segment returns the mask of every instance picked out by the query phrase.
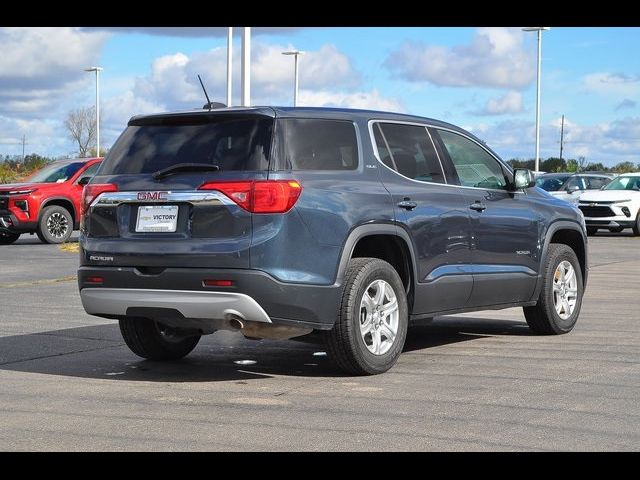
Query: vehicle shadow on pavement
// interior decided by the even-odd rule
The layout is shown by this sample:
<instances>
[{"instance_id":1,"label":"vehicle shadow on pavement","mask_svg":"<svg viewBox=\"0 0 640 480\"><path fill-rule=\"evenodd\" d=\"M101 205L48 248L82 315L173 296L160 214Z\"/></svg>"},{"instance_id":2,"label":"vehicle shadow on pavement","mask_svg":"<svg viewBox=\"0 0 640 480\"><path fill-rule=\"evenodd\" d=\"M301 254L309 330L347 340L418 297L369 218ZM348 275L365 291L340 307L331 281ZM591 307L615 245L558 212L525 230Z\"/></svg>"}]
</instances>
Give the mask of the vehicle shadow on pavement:
<instances>
[{"instance_id":1,"label":"vehicle shadow on pavement","mask_svg":"<svg viewBox=\"0 0 640 480\"><path fill-rule=\"evenodd\" d=\"M290 341L248 340L238 333L220 332L202 338L195 350L187 357L179 361L159 362L140 359L128 350L121 337L117 323L112 323L28 334L0 337L0 370L122 381L169 382L206 382L265 379L274 376L329 377L349 377L333 365L319 336L313 335ZM413 351L496 335L530 335L525 323L505 320L477 319L466 317L442 317L427 326L411 326L404 351Z\"/></svg>"}]
</instances>

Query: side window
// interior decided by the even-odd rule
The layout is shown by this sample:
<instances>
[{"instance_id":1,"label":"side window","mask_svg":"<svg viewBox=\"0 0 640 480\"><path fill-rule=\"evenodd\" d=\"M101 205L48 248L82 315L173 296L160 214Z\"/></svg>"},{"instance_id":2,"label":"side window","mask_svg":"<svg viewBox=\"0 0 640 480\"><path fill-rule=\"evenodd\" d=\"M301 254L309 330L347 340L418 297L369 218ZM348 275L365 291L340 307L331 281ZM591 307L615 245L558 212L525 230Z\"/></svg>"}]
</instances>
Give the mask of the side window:
<instances>
[{"instance_id":1,"label":"side window","mask_svg":"<svg viewBox=\"0 0 640 480\"><path fill-rule=\"evenodd\" d=\"M280 119L277 127L281 154L281 168L296 170L352 170L357 168L358 162L358 153L357 142L354 124L348 121L317 119Z\"/></svg>"},{"instance_id":2,"label":"side window","mask_svg":"<svg viewBox=\"0 0 640 480\"><path fill-rule=\"evenodd\" d=\"M610 179L606 177L585 177L585 179L587 183L587 189L600 189L610 181Z\"/></svg>"},{"instance_id":3,"label":"side window","mask_svg":"<svg viewBox=\"0 0 640 480\"><path fill-rule=\"evenodd\" d=\"M474 142L461 135L451 132L443 130L437 130L451 159L462 186L482 188L501 189L505 189L507 184L507 178L503 169L499 162L485 150Z\"/></svg>"},{"instance_id":4,"label":"side window","mask_svg":"<svg viewBox=\"0 0 640 480\"><path fill-rule=\"evenodd\" d=\"M82 172L78 179L80 178L87 177L93 177L96 173L100 165L100 163L96 163L91 166L87 168L84 172Z\"/></svg>"},{"instance_id":5,"label":"side window","mask_svg":"<svg viewBox=\"0 0 640 480\"><path fill-rule=\"evenodd\" d=\"M380 130L376 138L381 159L385 164L405 177L419 181L438 183L445 183L445 178L434 147L425 127L390 123L381 123L376 125ZM380 147L384 147L381 152Z\"/></svg>"},{"instance_id":6,"label":"side window","mask_svg":"<svg viewBox=\"0 0 640 480\"><path fill-rule=\"evenodd\" d=\"M379 157L383 163L391 169L396 170L395 166L391 158L391 155L388 149L380 128L380 125L377 123L373 125L373 129L375 142Z\"/></svg>"},{"instance_id":7,"label":"side window","mask_svg":"<svg viewBox=\"0 0 640 480\"><path fill-rule=\"evenodd\" d=\"M569 189L573 189L577 186L579 190L586 190L584 178L576 176L576 177L571 178L567 183L564 188L568 190Z\"/></svg>"}]
</instances>

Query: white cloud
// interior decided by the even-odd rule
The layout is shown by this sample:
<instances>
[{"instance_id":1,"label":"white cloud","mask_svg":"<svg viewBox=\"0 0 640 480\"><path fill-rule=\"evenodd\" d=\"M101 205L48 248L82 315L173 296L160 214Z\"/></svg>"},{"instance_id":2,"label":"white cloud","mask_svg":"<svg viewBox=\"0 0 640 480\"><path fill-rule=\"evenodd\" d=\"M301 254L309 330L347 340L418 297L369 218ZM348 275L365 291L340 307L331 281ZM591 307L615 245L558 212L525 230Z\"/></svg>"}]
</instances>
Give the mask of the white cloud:
<instances>
[{"instance_id":1,"label":"white cloud","mask_svg":"<svg viewBox=\"0 0 640 480\"><path fill-rule=\"evenodd\" d=\"M196 52L190 56L180 53L159 57L152 63L150 75L137 79L134 89L134 95L163 106L169 109L190 108L206 103L196 75L201 75L211 99L220 101L226 99L226 47L219 47L206 52ZM291 57L282 55L281 52L292 49L291 45L285 46L255 42L252 49L252 104L290 104L292 95L294 62ZM361 77L354 69L349 58L331 45L325 45L315 51L310 51L300 58L299 71L300 77L299 84L301 89L352 89L361 82ZM234 90L236 99L234 103L238 102L240 70L240 47L235 47L234 52Z\"/></svg>"},{"instance_id":2,"label":"white cloud","mask_svg":"<svg viewBox=\"0 0 640 480\"><path fill-rule=\"evenodd\" d=\"M6 27L0 29L0 44L3 50L0 59L0 99L4 99L7 92L13 96L15 90L19 90L23 96L28 96L30 91L35 91L36 95L43 92L58 92L63 91L78 81L87 78L87 74L82 70L98 60L103 45L109 35L103 32L87 33L75 28L63 27L22 28Z\"/></svg>"},{"instance_id":3,"label":"white cloud","mask_svg":"<svg viewBox=\"0 0 640 480\"><path fill-rule=\"evenodd\" d=\"M419 42L406 41L398 50L391 53L383 64L401 78L413 82L427 82L440 86L465 87L474 86L515 89L527 87L534 80L534 56L523 47L523 32L517 28L478 28L470 44L451 47L434 46Z\"/></svg>"},{"instance_id":4,"label":"white cloud","mask_svg":"<svg viewBox=\"0 0 640 480\"><path fill-rule=\"evenodd\" d=\"M613 165L622 161L640 162L640 117L629 117L613 121L590 125L581 124L565 117L564 158L586 157L587 162L601 162L606 165ZM483 123L467 128L483 140L505 159L516 158L534 158L535 125L533 121L504 121L489 125ZM559 155L560 122L559 117L541 126L541 157L546 158Z\"/></svg>"},{"instance_id":5,"label":"white cloud","mask_svg":"<svg viewBox=\"0 0 640 480\"><path fill-rule=\"evenodd\" d=\"M123 33L141 33L150 35L184 37L226 37L228 27L83 27L82 29L88 32L101 31ZM291 34L306 27L252 27L252 35ZM234 38L242 30L239 26L234 29Z\"/></svg>"},{"instance_id":6,"label":"white cloud","mask_svg":"<svg viewBox=\"0 0 640 480\"><path fill-rule=\"evenodd\" d=\"M349 108L378 110L398 112L404 112L405 109L400 101L396 99L382 97L377 89L369 91L348 93L344 92L315 91L305 90L300 91L299 106L325 106Z\"/></svg>"},{"instance_id":7,"label":"white cloud","mask_svg":"<svg viewBox=\"0 0 640 480\"><path fill-rule=\"evenodd\" d=\"M522 94L514 91L510 91L496 98L489 99L484 108L476 113L480 115L496 115L520 113L524 110Z\"/></svg>"},{"instance_id":8,"label":"white cloud","mask_svg":"<svg viewBox=\"0 0 640 480\"><path fill-rule=\"evenodd\" d=\"M595 72L584 76L582 80L582 86L587 92L613 96L626 97L640 97L640 75L630 75L622 73Z\"/></svg>"}]
</instances>

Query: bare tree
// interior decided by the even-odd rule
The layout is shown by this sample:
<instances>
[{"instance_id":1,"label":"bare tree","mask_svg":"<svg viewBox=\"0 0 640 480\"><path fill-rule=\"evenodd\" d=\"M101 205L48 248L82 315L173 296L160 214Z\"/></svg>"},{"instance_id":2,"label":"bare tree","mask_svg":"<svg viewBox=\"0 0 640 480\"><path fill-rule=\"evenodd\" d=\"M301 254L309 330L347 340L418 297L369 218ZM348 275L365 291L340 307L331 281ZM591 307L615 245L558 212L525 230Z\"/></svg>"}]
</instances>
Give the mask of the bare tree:
<instances>
[{"instance_id":1,"label":"bare tree","mask_svg":"<svg viewBox=\"0 0 640 480\"><path fill-rule=\"evenodd\" d=\"M586 167L586 158L583 156L579 156L577 161L578 165L577 173L578 172L583 172Z\"/></svg>"},{"instance_id":2,"label":"bare tree","mask_svg":"<svg viewBox=\"0 0 640 480\"><path fill-rule=\"evenodd\" d=\"M96 122L95 107L88 107L86 108L80 108L69 111L64 123L70 138L78 144L78 156L82 158L89 156L91 147L95 148L96 134Z\"/></svg>"}]
</instances>

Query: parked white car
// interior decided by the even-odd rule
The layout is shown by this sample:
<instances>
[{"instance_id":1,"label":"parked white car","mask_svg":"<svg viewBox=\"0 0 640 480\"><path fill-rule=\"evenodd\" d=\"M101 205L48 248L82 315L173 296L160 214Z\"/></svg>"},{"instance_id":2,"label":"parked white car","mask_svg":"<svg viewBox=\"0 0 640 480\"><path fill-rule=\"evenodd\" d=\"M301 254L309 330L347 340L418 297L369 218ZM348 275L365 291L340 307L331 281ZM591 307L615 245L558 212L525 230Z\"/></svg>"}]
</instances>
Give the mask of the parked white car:
<instances>
[{"instance_id":1,"label":"parked white car","mask_svg":"<svg viewBox=\"0 0 640 480\"><path fill-rule=\"evenodd\" d=\"M547 173L536 177L536 186L545 190L553 196L561 199L573 204L577 204L581 196L585 191L592 190L599 190L610 182L616 176L611 174L587 173L571 174L573 173Z\"/></svg>"},{"instance_id":2,"label":"parked white car","mask_svg":"<svg viewBox=\"0 0 640 480\"><path fill-rule=\"evenodd\" d=\"M588 234L593 235L600 228L607 229L612 232L619 232L627 228L632 228L635 235L640 236L640 172L621 175L613 180L601 190L585 192L581 195L578 206L584 215Z\"/></svg>"}]
</instances>

